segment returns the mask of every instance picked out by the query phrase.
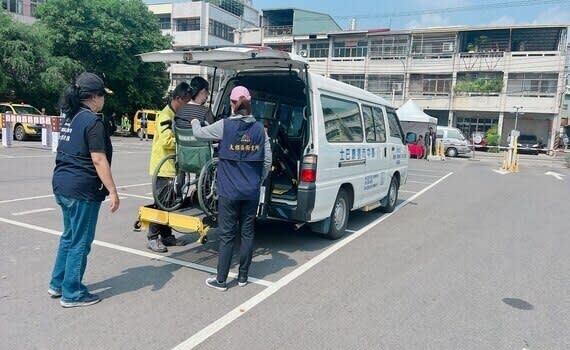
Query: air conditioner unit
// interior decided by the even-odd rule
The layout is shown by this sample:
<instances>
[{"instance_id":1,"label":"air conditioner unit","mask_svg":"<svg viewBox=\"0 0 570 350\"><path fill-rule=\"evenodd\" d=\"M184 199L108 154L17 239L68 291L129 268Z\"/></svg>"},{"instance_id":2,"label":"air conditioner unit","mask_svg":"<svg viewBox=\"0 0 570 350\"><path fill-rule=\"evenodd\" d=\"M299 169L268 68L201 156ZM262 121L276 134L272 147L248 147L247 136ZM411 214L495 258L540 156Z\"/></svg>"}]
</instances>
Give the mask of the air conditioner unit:
<instances>
[{"instance_id":1,"label":"air conditioner unit","mask_svg":"<svg viewBox=\"0 0 570 350\"><path fill-rule=\"evenodd\" d=\"M301 49L303 50L299 50L298 53L300 56L305 58L308 57L308 53L307 50Z\"/></svg>"},{"instance_id":2,"label":"air conditioner unit","mask_svg":"<svg viewBox=\"0 0 570 350\"><path fill-rule=\"evenodd\" d=\"M454 43L452 42L445 42L447 43L443 43L442 50L444 52L453 52L454 50Z\"/></svg>"},{"instance_id":3,"label":"air conditioner unit","mask_svg":"<svg viewBox=\"0 0 570 350\"><path fill-rule=\"evenodd\" d=\"M403 83L392 83L392 88L394 91L401 92L403 89Z\"/></svg>"}]
</instances>

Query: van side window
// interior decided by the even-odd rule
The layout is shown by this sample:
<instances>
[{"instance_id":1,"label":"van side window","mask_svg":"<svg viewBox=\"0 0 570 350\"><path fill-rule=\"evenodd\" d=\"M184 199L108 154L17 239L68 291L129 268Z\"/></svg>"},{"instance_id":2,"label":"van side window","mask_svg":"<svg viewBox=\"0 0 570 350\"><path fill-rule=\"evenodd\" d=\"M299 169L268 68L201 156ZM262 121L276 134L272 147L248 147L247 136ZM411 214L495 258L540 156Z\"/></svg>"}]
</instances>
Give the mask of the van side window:
<instances>
[{"instance_id":1,"label":"van side window","mask_svg":"<svg viewBox=\"0 0 570 350\"><path fill-rule=\"evenodd\" d=\"M383 113L381 108L376 107L362 106L366 135L366 142L386 142L386 138L385 125Z\"/></svg>"},{"instance_id":2,"label":"van side window","mask_svg":"<svg viewBox=\"0 0 570 350\"><path fill-rule=\"evenodd\" d=\"M327 141L332 143L349 142L363 142L363 130L360 112L358 104L354 102L342 100L326 96L321 96L321 101Z\"/></svg>"},{"instance_id":3,"label":"van side window","mask_svg":"<svg viewBox=\"0 0 570 350\"><path fill-rule=\"evenodd\" d=\"M374 107L373 110L374 122L375 126L376 138L377 142L384 143L386 142L386 132L384 114L382 109L378 107Z\"/></svg>"},{"instance_id":4,"label":"van side window","mask_svg":"<svg viewBox=\"0 0 570 350\"><path fill-rule=\"evenodd\" d=\"M458 131L454 130L448 130L447 134L449 139L460 139L460 135Z\"/></svg>"},{"instance_id":5,"label":"van side window","mask_svg":"<svg viewBox=\"0 0 570 350\"><path fill-rule=\"evenodd\" d=\"M436 134L436 138L443 138L443 134L444 134L443 130L437 130Z\"/></svg>"},{"instance_id":6,"label":"van side window","mask_svg":"<svg viewBox=\"0 0 570 350\"><path fill-rule=\"evenodd\" d=\"M403 133L400 126L397 116L394 111L388 109L387 114L388 121L390 128L390 136L393 137L398 138L404 141L403 137Z\"/></svg>"}]
</instances>

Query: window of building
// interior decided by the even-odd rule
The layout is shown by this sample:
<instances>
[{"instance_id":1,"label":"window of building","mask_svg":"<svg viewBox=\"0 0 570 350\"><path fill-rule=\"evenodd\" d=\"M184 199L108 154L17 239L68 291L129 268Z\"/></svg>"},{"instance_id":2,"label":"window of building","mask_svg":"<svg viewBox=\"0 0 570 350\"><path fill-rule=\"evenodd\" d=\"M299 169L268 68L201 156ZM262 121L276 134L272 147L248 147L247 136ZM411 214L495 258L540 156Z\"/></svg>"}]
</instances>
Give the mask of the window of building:
<instances>
[{"instance_id":1,"label":"window of building","mask_svg":"<svg viewBox=\"0 0 570 350\"><path fill-rule=\"evenodd\" d=\"M199 31L200 29L200 18L183 18L181 19L177 19L176 22L176 31L182 32L183 31Z\"/></svg>"},{"instance_id":2,"label":"window of building","mask_svg":"<svg viewBox=\"0 0 570 350\"><path fill-rule=\"evenodd\" d=\"M2 9L6 10L13 13L19 14L23 14L23 0L2 0Z\"/></svg>"},{"instance_id":3,"label":"window of building","mask_svg":"<svg viewBox=\"0 0 570 350\"><path fill-rule=\"evenodd\" d=\"M209 34L216 37L223 39L227 41L234 42L234 31L235 29L227 25L217 21L210 19L209 22Z\"/></svg>"},{"instance_id":4,"label":"window of building","mask_svg":"<svg viewBox=\"0 0 570 350\"><path fill-rule=\"evenodd\" d=\"M388 110L387 113L387 117L390 128L390 136L393 137L401 139L404 142L403 132L400 125L398 118L394 110Z\"/></svg>"},{"instance_id":5,"label":"window of building","mask_svg":"<svg viewBox=\"0 0 570 350\"><path fill-rule=\"evenodd\" d=\"M363 142L363 130L359 107L357 103L326 96L322 95L321 100L327 141L332 143L351 142Z\"/></svg>"},{"instance_id":6,"label":"window of building","mask_svg":"<svg viewBox=\"0 0 570 350\"><path fill-rule=\"evenodd\" d=\"M409 35L395 35L393 36L382 36L376 37L371 40L370 47L370 58L374 59L383 58L389 58L406 57L408 53L409 49Z\"/></svg>"},{"instance_id":7,"label":"window of building","mask_svg":"<svg viewBox=\"0 0 570 350\"><path fill-rule=\"evenodd\" d=\"M410 94L415 95L424 95L429 96L433 95L437 96L440 95L444 96L449 95L451 90L452 78L451 74L432 75L426 74L412 74L410 78Z\"/></svg>"},{"instance_id":8,"label":"window of building","mask_svg":"<svg viewBox=\"0 0 570 350\"><path fill-rule=\"evenodd\" d=\"M512 96L545 97L556 95L558 82L558 73L509 73L508 78L507 93Z\"/></svg>"},{"instance_id":9,"label":"window of building","mask_svg":"<svg viewBox=\"0 0 570 350\"><path fill-rule=\"evenodd\" d=\"M331 78L359 88L364 89L365 78L365 74L331 74Z\"/></svg>"},{"instance_id":10,"label":"window of building","mask_svg":"<svg viewBox=\"0 0 570 350\"><path fill-rule=\"evenodd\" d=\"M381 96L392 96L392 94L399 96L403 95L404 85L404 74L398 75L368 75L368 86L367 90L373 93L377 94Z\"/></svg>"},{"instance_id":11,"label":"window of building","mask_svg":"<svg viewBox=\"0 0 570 350\"><path fill-rule=\"evenodd\" d=\"M329 55L329 42L327 41L325 42L318 42L303 44L301 46L301 50L305 50L307 53L307 57L312 58L327 58Z\"/></svg>"},{"instance_id":12,"label":"window of building","mask_svg":"<svg viewBox=\"0 0 570 350\"><path fill-rule=\"evenodd\" d=\"M191 0L194 1L204 1L212 4L239 17L243 15L244 13L244 6L243 1L237 0Z\"/></svg>"},{"instance_id":13,"label":"window of building","mask_svg":"<svg viewBox=\"0 0 570 350\"><path fill-rule=\"evenodd\" d=\"M412 38L412 53L415 58L429 58L434 57L445 58L450 58L456 50L455 45L455 33L437 33L433 34L414 34Z\"/></svg>"},{"instance_id":14,"label":"window of building","mask_svg":"<svg viewBox=\"0 0 570 350\"><path fill-rule=\"evenodd\" d=\"M45 3L46 0L31 0L30 3L30 12L31 16L35 16L35 12L37 7L42 4Z\"/></svg>"},{"instance_id":15,"label":"window of building","mask_svg":"<svg viewBox=\"0 0 570 350\"><path fill-rule=\"evenodd\" d=\"M459 95L470 94L498 95L503 89L503 72L461 72L457 74L457 81L454 87L454 92Z\"/></svg>"},{"instance_id":16,"label":"window of building","mask_svg":"<svg viewBox=\"0 0 570 350\"><path fill-rule=\"evenodd\" d=\"M159 15L158 17L160 30L161 29L163 30L167 30L171 29L171 16L169 15Z\"/></svg>"},{"instance_id":17,"label":"window of building","mask_svg":"<svg viewBox=\"0 0 570 350\"><path fill-rule=\"evenodd\" d=\"M366 57L368 50L368 41L364 40L363 41L353 40L346 40L342 41L335 41L333 44L333 57Z\"/></svg>"}]
</instances>

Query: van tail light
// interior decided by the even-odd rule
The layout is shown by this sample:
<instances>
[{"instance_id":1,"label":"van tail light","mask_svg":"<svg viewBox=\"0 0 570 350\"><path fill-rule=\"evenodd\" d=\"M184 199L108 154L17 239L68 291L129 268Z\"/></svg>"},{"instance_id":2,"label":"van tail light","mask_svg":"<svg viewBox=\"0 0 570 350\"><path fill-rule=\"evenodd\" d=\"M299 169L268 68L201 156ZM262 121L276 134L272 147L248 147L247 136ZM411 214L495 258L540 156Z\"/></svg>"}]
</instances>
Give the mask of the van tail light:
<instances>
[{"instance_id":1,"label":"van tail light","mask_svg":"<svg viewBox=\"0 0 570 350\"><path fill-rule=\"evenodd\" d=\"M303 162L301 167L300 178L301 182L313 183L316 181L317 161L317 155L308 155L303 158Z\"/></svg>"}]
</instances>

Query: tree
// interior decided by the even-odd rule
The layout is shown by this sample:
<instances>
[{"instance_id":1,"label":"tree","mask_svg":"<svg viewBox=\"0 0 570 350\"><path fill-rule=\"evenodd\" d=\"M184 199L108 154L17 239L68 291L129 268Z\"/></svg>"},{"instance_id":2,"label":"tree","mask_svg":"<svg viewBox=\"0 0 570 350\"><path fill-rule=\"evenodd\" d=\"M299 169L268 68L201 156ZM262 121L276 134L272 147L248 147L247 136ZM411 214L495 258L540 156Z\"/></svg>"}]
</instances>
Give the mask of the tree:
<instances>
[{"instance_id":1,"label":"tree","mask_svg":"<svg viewBox=\"0 0 570 350\"><path fill-rule=\"evenodd\" d=\"M170 39L162 35L156 18L141 0L51 0L38 8L36 13L41 23L49 29L54 45L55 54L69 57L80 62L85 69L96 73L103 77L107 86L116 93L106 100L106 111L116 111L118 115L125 112L130 113L142 107L159 107L163 102L168 83L165 64L144 63L136 55L145 52L170 48Z\"/></svg>"},{"instance_id":2,"label":"tree","mask_svg":"<svg viewBox=\"0 0 570 350\"><path fill-rule=\"evenodd\" d=\"M61 92L64 88L82 68L79 63L66 57L53 57L52 52L51 42L46 39L46 29L39 24L29 25L14 22L10 16L4 12L0 12L0 58L0 100L29 103L39 108L45 107L48 113L57 113L57 103Z\"/></svg>"}]
</instances>

